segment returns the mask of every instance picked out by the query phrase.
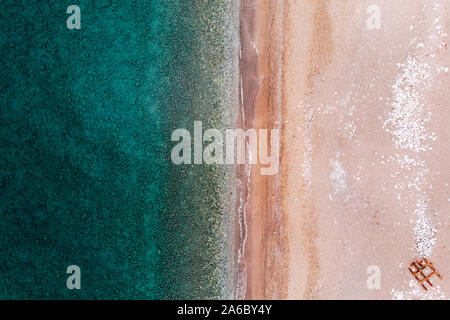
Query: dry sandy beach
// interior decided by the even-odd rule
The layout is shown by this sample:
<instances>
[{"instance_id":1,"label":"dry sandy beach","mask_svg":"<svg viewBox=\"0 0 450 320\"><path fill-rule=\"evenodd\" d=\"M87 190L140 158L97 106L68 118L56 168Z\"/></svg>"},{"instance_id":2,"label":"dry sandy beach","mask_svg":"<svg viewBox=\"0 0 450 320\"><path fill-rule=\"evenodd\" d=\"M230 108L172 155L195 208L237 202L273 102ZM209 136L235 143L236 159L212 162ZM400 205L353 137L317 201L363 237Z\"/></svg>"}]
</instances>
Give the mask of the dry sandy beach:
<instances>
[{"instance_id":1,"label":"dry sandy beach","mask_svg":"<svg viewBox=\"0 0 450 320\"><path fill-rule=\"evenodd\" d=\"M243 47L248 60L242 64L246 102L247 127L262 128L281 128L280 170L278 175L261 177L257 165L251 168L247 209L248 233L245 250L247 281L245 298L257 299L448 299L450 292L449 233L450 215L448 144L450 140L448 105L450 98L450 62L448 49L450 20L450 1L396 0L345 0L257 0L244 11L255 18L245 37ZM426 292L407 270L410 263L421 258L428 258L444 278L432 277L433 287ZM380 288L368 288L367 281L373 268L380 271Z\"/></svg>"}]
</instances>

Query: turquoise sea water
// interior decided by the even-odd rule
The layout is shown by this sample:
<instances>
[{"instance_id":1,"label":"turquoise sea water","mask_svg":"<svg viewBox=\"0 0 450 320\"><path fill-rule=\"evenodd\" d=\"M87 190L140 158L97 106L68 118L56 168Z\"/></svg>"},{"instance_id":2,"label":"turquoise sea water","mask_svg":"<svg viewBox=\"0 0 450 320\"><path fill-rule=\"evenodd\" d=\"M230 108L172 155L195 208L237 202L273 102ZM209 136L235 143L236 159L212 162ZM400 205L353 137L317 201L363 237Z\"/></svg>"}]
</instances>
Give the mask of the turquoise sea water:
<instances>
[{"instance_id":1,"label":"turquoise sea water","mask_svg":"<svg viewBox=\"0 0 450 320\"><path fill-rule=\"evenodd\" d=\"M234 216L235 200L233 171L227 167L201 166L174 166L170 160L171 132L178 127L193 130L193 120L202 120L204 127L229 128L236 122L237 45L238 33L236 4L234 0L146 1L37 1L1 0L0 5L0 48L1 52L0 95L0 262L0 298L122 298L126 299L203 298L232 298L234 287ZM66 267L77 264L81 269L81 290L66 289ZM81 30L68 30L66 8L74 3L81 8Z\"/></svg>"}]
</instances>

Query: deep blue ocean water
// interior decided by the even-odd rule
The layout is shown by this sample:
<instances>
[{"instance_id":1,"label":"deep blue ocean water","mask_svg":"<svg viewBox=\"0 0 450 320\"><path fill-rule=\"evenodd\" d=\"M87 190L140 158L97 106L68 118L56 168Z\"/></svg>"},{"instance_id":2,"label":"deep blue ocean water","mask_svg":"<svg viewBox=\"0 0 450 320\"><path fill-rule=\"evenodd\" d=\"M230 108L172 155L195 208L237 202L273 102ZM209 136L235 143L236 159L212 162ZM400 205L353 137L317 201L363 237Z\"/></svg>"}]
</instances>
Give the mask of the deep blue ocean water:
<instances>
[{"instance_id":1,"label":"deep blue ocean water","mask_svg":"<svg viewBox=\"0 0 450 320\"><path fill-rule=\"evenodd\" d=\"M238 35L234 21L235 1L166 1L160 0L110 1L35 1L1 0L0 5L0 165L0 298L49 298L72 299L105 298L144 299L232 297L233 285L233 186L229 168L209 166L174 166L170 160L170 133L177 128L192 129L194 120L203 120L204 126L229 127L235 122L234 93L237 50L234 43ZM66 267L77 264L81 269L81 290L69 290L66 286ZM74 3L81 8L81 30L68 30L66 8Z\"/></svg>"}]
</instances>

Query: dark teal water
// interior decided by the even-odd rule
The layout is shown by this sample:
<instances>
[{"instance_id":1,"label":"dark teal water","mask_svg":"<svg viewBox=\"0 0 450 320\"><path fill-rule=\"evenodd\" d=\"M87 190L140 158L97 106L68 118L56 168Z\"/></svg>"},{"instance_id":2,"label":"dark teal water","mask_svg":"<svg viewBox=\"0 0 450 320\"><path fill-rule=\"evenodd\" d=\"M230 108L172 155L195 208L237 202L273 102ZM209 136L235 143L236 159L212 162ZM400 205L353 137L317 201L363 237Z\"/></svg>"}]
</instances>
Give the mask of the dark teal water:
<instances>
[{"instance_id":1,"label":"dark teal water","mask_svg":"<svg viewBox=\"0 0 450 320\"><path fill-rule=\"evenodd\" d=\"M225 167L203 166L174 166L170 160L170 133L177 128L193 129L193 120L202 120L204 127L232 127L236 117L235 104L237 40L235 1L230 0L152 1L76 1L81 10L81 30L68 30L66 8L74 2L1 0L0 5L0 48L1 52L0 95L0 282L0 298L60 298L64 299L115 298L133 299L196 298L230 298L233 291L233 236L235 196L232 171ZM66 268L73 264L81 267L81 290L68 290Z\"/></svg>"}]
</instances>

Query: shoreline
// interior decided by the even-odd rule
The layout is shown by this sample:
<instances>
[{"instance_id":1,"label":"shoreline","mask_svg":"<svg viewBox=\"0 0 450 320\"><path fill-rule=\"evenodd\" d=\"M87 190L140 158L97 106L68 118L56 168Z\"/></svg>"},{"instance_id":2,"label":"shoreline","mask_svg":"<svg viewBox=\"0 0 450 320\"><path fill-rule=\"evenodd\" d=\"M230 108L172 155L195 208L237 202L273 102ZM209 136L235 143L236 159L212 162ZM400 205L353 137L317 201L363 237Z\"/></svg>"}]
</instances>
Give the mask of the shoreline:
<instances>
[{"instance_id":1,"label":"shoreline","mask_svg":"<svg viewBox=\"0 0 450 320\"><path fill-rule=\"evenodd\" d=\"M240 92L240 113L238 117L238 127L245 129L253 127L255 115L255 101L257 93L259 90L259 84L255 79L258 75L258 62L257 53L253 44L256 25L256 13L255 4L258 0L250 0L245 2L241 1L239 22L240 24L240 56L239 60ZM246 148L246 164L239 166L237 172L237 186L238 192L237 215L236 229L239 231L236 233L237 241L237 281L235 299L245 299L248 291L251 274L249 276L249 269L248 248L250 241L248 234L249 227L248 214L248 206L251 189L251 165L248 164L248 148Z\"/></svg>"},{"instance_id":2,"label":"shoreline","mask_svg":"<svg viewBox=\"0 0 450 320\"><path fill-rule=\"evenodd\" d=\"M275 128L282 129L281 114L281 99L282 21L283 10L282 1L255 0L246 3L242 10L241 26L245 28L241 35L242 50L243 56L241 70L244 86L244 108L245 112L244 129L251 128L259 129L268 128ZM285 223L280 214L281 175L267 176L260 176L260 164L249 166L250 174L245 193L248 200L245 206L245 220L247 232L244 245L244 257L246 272L246 286L245 295L240 296L246 299L281 299L285 297L287 289L286 268L288 247L286 242ZM280 173L282 169L282 161L280 157ZM247 24L242 19L246 19Z\"/></svg>"}]
</instances>

